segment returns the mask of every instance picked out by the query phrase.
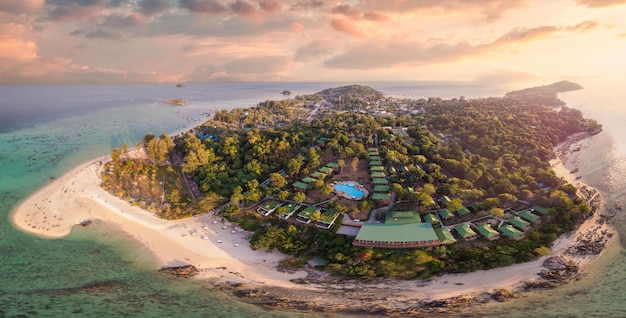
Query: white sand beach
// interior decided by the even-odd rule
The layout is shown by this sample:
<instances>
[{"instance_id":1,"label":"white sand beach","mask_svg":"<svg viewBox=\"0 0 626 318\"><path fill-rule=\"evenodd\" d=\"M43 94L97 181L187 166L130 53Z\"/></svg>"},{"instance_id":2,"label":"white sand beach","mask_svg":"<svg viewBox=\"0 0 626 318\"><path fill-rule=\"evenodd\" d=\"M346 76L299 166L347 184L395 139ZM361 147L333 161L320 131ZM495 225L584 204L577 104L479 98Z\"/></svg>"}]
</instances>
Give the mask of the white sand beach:
<instances>
[{"instance_id":1,"label":"white sand beach","mask_svg":"<svg viewBox=\"0 0 626 318\"><path fill-rule=\"evenodd\" d=\"M277 252L254 251L250 248L246 237L247 233L217 216L211 214L177 221L165 221L108 193L100 187L99 175L103 158L99 158L78 167L52 182L23 202L12 214L13 223L19 229L45 238L58 238L68 235L73 227L86 220L99 220L116 224L131 236L144 244L156 257L159 262L155 267L184 265L191 264L200 270L199 278L216 278L224 281L245 283L251 285L272 286L292 288L316 288L315 285L295 285L290 279L306 277L307 272L286 273L275 270L276 263L287 256ZM537 278L546 256L534 261L496 269L465 274L449 274L434 278L427 282L413 281L395 281L393 288L403 289L406 299L442 299L463 295L480 294L497 288L515 290L525 282ZM578 236L596 227L597 214L588 220L575 233L558 238L549 256L562 255ZM559 176L574 178L558 159L551 163ZM591 262L592 258L575 259L583 268ZM372 287L386 288L387 286L373 284ZM606 223L603 227L613 232Z\"/></svg>"}]
</instances>

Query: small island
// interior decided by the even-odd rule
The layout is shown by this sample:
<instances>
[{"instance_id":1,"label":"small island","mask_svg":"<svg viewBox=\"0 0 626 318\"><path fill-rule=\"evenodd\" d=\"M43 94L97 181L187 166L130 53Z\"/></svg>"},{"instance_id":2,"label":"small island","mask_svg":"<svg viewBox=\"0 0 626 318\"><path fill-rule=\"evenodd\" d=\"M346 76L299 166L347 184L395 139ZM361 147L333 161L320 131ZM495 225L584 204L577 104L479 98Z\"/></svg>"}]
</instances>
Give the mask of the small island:
<instances>
[{"instance_id":1,"label":"small island","mask_svg":"<svg viewBox=\"0 0 626 318\"><path fill-rule=\"evenodd\" d=\"M168 104L172 105L185 106L187 102L182 99L172 99L165 102Z\"/></svg>"},{"instance_id":2,"label":"small island","mask_svg":"<svg viewBox=\"0 0 626 318\"><path fill-rule=\"evenodd\" d=\"M220 288L251 302L271 305L277 298L285 308L337 310L336 297L319 298L319 290L340 294L344 312L411 314L457 301L477 305L487 299L508 299L520 290L553 287L580 276L580 265L595 258L613 235L606 223L596 226L601 203L595 191L585 186L579 189L555 173L555 146L602 131L601 125L564 104L544 87L500 97L473 99L395 99L367 86L351 85L277 101L263 101L254 107L217 111L212 119L178 136L146 134L137 149L114 148L109 159L83 165L24 202L15 214L14 223L26 231L49 237L62 237L86 217L114 222L143 241L165 266L196 266L199 277L221 279ZM44 214L34 212L54 209L40 202L60 202L64 218L51 227ZM392 305L386 300L393 295L407 300ZM581 229L582 222L592 222L585 232L563 235ZM352 291L344 289L346 283L366 286ZM68 188L75 196L67 200Z\"/></svg>"},{"instance_id":3,"label":"small island","mask_svg":"<svg viewBox=\"0 0 626 318\"><path fill-rule=\"evenodd\" d=\"M281 94L287 96L291 95L291 91L287 90L285 90L281 92Z\"/></svg>"}]
</instances>

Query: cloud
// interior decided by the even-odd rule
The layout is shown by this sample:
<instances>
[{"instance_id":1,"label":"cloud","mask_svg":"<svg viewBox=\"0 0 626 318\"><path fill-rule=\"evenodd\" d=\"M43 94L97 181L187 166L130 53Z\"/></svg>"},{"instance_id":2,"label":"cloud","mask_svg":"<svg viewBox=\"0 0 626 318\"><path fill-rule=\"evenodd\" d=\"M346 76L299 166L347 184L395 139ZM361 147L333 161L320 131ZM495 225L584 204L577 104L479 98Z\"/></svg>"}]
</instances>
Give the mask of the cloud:
<instances>
[{"instance_id":1,"label":"cloud","mask_svg":"<svg viewBox=\"0 0 626 318\"><path fill-rule=\"evenodd\" d=\"M222 4L214 0L180 0L179 4L181 8L187 9L189 11L194 13L209 14L213 15L223 13L228 9Z\"/></svg>"},{"instance_id":2,"label":"cloud","mask_svg":"<svg viewBox=\"0 0 626 318\"><path fill-rule=\"evenodd\" d=\"M255 56L253 57L246 57L232 60L221 65L209 65L196 68L197 69L186 78L190 81L208 81L212 82L235 81L266 81L279 80L283 78L282 72L284 72L290 62L289 58L285 56Z\"/></svg>"},{"instance_id":3,"label":"cloud","mask_svg":"<svg viewBox=\"0 0 626 318\"><path fill-rule=\"evenodd\" d=\"M324 1L318 0L311 0L307 1L299 1L290 7L291 10L298 11L303 11L322 8L324 5Z\"/></svg>"},{"instance_id":4,"label":"cloud","mask_svg":"<svg viewBox=\"0 0 626 318\"><path fill-rule=\"evenodd\" d=\"M341 14L348 17L355 18L359 18L361 15L361 11L358 9L347 4L340 4L331 10L331 13L340 14Z\"/></svg>"},{"instance_id":5,"label":"cloud","mask_svg":"<svg viewBox=\"0 0 626 318\"><path fill-rule=\"evenodd\" d=\"M305 62L311 61L321 57L326 56L331 54L335 48L335 46L332 42L323 40L315 40L306 45L302 47L298 48L294 54L294 61Z\"/></svg>"},{"instance_id":6,"label":"cloud","mask_svg":"<svg viewBox=\"0 0 626 318\"><path fill-rule=\"evenodd\" d=\"M23 38L27 31L25 26L11 23L9 24L0 24L0 59L6 63L17 62L21 62L33 60L37 58L37 46L35 42L23 39Z\"/></svg>"},{"instance_id":7,"label":"cloud","mask_svg":"<svg viewBox=\"0 0 626 318\"><path fill-rule=\"evenodd\" d=\"M360 30L349 22L345 20L341 19L332 19L331 22L331 26L334 30L354 36L359 37L363 37L364 35Z\"/></svg>"},{"instance_id":8,"label":"cloud","mask_svg":"<svg viewBox=\"0 0 626 318\"><path fill-rule=\"evenodd\" d=\"M44 4L44 0L2 0L0 3L0 12L2 11L14 14L33 13L38 9Z\"/></svg>"},{"instance_id":9,"label":"cloud","mask_svg":"<svg viewBox=\"0 0 626 318\"><path fill-rule=\"evenodd\" d=\"M343 52L325 61L325 65L332 68L347 69L368 69L390 67L400 65L415 65L438 62L474 56L514 44L521 44L549 36L561 32L584 32L594 27L598 24L589 20L573 26L544 26L527 29L514 29L491 42L476 44L472 44L466 41L451 44L445 43L436 43L428 45L421 42L392 39L384 40L371 40L355 43L350 46Z\"/></svg>"},{"instance_id":10,"label":"cloud","mask_svg":"<svg viewBox=\"0 0 626 318\"><path fill-rule=\"evenodd\" d=\"M230 7L233 12L239 15L245 16L249 16L255 13L256 11L255 7L251 4L250 3L245 1L246 0L238 0L230 4Z\"/></svg>"},{"instance_id":11,"label":"cloud","mask_svg":"<svg viewBox=\"0 0 626 318\"><path fill-rule=\"evenodd\" d=\"M146 22L146 17L139 13L135 13L130 15L120 15L114 14L106 17L101 25L107 27L123 29L124 28L130 28L144 25Z\"/></svg>"},{"instance_id":12,"label":"cloud","mask_svg":"<svg viewBox=\"0 0 626 318\"><path fill-rule=\"evenodd\" d=\"M525 0L446 0L438 1L416 0L387 1L373 0L359 0L359 7L364 11L376 11L400 14L407 14L422 11L428 11L459 12L465 12L469 10L476 10L482 14L484 20L491 21L500 17L504 12L520 6Z\"/></svg>"},{"instance_id":13,"label":"cloud","mask_svg":"<svg viewBox=\"0 0 626 318\"><path fill-rule=\"evenodd\" d=\"M171 7L170 3L166 0L142 0L137 2L138 10L142 15L149 16L153 16L161 13L167 10Z\"/></svg>"},{"instance_id":14,"label":"cloud","mask_svg":"<svg viewBox=\"0 0 626 318\"><path fill-rule=\"evenodd\" d=\"M111 39L118 40L122 39L122 34L115 32L109 31L101 28L87 33L85 35L86 38L95 39Z\"/></svg>"},{"instance_id":15,"label":"cloud","mask_svg":"<svg viewBox=\"0 0 626 318\"><path fill-rule=\"evenodd\" d=\"M263 11L270 12L276 12L280 10L281 6L280 1L278 0L260 0L259 2L259 6Z\"/></svg>"},{"instance_id":16,"label":"cloud","mask_svg":"<svg viewBox=\"0 0 626 318\"><path fill-rule=\"evenodd\" d=\"M390 20L391 19L387 16L377 12L369 11L370 12L365 12L362 17L363 19L371 21L380 22L385 22Z\"/></svg>"},{"instance_id":17,"label":"cloud","mask_svg":"<svg viewBox=\"0 0 626 318\"><path fill-rule=\"evenodd\" d=\"M626 0L580 0L576 1L577 6L578 5L583 5L591 8L604 7L619 5L626 4Z\"/></svg>"}]
</instances>

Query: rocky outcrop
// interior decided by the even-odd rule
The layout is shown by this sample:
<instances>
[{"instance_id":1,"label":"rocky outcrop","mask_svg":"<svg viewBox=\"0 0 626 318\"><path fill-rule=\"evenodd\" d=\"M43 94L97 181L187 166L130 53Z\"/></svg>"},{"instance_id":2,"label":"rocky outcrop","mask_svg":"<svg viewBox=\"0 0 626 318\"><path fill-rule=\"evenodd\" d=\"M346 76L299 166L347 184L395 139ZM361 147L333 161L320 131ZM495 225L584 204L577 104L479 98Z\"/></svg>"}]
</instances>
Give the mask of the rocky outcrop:
<instances>
[{"instance_id":1,"label":"rocky outcrop","mask_svg":"<svg viewBox=\"0 0 626 318\"><path fill-rule=\"evenodd\" d=\"M524 286L524 290L539 289L547 289L556 287L562 285L571 281L580 279L583 276L577 263L572 260L562 256L554 256L547 258L542 265L548 269L539 272L540 279L538 280L526 282Z\"/></svg>"},{"instance_id":2,"label":"rocky outcrop","mask_svg":"<svg viewBox=\"0 0 626 318\"><path fill-rule=\"evenodd\" d=\"M165 267L160 269L159 272L165 273L173 276L180 277L190 277L195 275L198 273L198 269L195 266L191 265L184 265L186 266L181 266Z\"/></svg>"}]
</instances>

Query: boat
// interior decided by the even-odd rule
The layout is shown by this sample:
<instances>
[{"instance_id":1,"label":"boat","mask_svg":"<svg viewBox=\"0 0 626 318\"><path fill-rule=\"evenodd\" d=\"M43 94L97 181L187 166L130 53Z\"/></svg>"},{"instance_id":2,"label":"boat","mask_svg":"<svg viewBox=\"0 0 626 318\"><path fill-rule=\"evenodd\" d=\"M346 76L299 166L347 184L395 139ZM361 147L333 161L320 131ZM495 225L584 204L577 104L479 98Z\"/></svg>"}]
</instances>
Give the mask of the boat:
<instances>
[{"instance_id":1,"label":"boat","mask_svg":"<svg viewBox=\"0 0 626 318\"><path fill-rule=\"evenodd\" d=\"M85 227L91 224L92 222L92 220L88 220L90 219L86 220L85 220L79 223L81 226Z\"/></svg>"}]
</instances>

